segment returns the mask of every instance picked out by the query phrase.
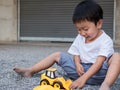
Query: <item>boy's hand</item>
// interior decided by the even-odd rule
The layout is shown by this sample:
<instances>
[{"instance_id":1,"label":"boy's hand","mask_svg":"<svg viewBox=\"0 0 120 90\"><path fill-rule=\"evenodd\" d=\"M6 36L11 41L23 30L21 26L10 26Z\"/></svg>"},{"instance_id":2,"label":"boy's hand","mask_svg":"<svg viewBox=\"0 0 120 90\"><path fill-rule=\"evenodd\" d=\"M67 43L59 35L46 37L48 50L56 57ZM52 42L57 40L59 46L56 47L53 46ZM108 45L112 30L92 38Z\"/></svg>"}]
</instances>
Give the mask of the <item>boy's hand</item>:
<instances>
[{"instance_id":1,"label":"boy's hand","mask_svg":"<svg viewBox=\"0 0 120 90\"><path fill-rule=\"evenodd\" d=\"M85 85L86 81L82 76L76 80L70 85L70 89L74 89L79 88L79 89L83 87Z\"/></svg>"},{"instance_id":2,"label":"boy's hand","mask_svg":"<svg viewBox=\"0 0 120 90\"><path fill-rule=\"evenodd\" d=\"M81 76L85 73L84 70L83 66L81 64L77 64L76 67L76 72L77 72L79 76Z\"/></svg>"}]
</instances>

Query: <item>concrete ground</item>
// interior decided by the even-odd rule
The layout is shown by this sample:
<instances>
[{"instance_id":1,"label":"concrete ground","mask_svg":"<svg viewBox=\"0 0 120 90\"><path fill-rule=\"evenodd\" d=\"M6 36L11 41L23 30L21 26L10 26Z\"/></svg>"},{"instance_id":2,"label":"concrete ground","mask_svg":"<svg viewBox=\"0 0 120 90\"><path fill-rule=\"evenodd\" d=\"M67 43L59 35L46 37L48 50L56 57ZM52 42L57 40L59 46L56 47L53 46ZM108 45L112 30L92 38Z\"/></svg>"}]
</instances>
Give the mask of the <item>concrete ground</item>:
<instances>
[{"instance_id":1,"label":"concrete ground","mask_svg":"<svg viewBox=\"0 0 120 90\"><path fill-rule=\"evenodd\" d=\"M16 73L12 70L14 66L27 67L34 65L36 63L43 58L50 54L54 52L59 51L67 52L68 49L70 45L70 43L47 43L43 42L45 43L35 43L37 44L30 43L14 44L0 45L0 90L33 90L31 89L38 85L39 85L40 80L39 76L40 78L41 73L45 72L43 71L36 74L31 78L26 78L22 77ZM112 86L111 90L120 90L120 79L119 77L113 86ZM99 86L95 86L85 85L86 86L82 89L80 90L98 90ZM120 52L120 48L115 48L115 52L116 51ZM54 65L55 67L57 66L55 65ZM57 68L59 69L58 66Z\"/></svg>"}]
</instances>

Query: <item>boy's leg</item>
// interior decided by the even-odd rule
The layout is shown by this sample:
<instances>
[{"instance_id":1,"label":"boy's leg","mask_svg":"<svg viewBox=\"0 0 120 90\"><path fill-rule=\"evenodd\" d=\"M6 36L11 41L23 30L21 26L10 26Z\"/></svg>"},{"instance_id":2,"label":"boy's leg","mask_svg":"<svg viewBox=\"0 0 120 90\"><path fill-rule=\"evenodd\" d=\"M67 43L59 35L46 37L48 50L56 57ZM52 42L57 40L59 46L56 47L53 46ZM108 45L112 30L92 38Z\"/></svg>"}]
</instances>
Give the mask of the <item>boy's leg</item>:
<instances>
[{"instance_id":1,"label":"boy's leg","mask_svg":"<svg viewBox=\"0 0 120 90\"><path fill-rule=\"evenodd\" d=\"M120 54L118 53L114 53L110 59L108 63L109 66L108 71L106 77L101 86L99 90L110 90L110 88L118 77L120 73Z\"/></svg>"},{"instance_id":2,"label":"boy's leg","mask_svg":"<svg viewBox=\"0 0 120 90\"><path fill-rule=\"evenodd\" d=\"M59 62L60 58L60 52L55 52L57 53L54 53L48 56L42 60L40 61L36 64L31 67L27 68L21 68L17 67L13 68L14 71L20 74L25 77L31 77L33 74L45 69L50 67L51 66L56 62Z\"/></svg>"}]
</instances>

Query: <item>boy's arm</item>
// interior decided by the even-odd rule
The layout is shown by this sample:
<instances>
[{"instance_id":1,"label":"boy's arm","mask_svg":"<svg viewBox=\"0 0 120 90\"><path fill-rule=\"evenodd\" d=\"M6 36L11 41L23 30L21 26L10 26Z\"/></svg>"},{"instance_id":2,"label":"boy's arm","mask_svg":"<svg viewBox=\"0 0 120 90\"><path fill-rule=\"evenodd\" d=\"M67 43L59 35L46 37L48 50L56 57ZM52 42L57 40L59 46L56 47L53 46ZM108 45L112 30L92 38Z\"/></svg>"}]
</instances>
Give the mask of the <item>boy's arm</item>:
<instances>
[{"instance_id":1,"label":"boy's arm","mask_svg":"<svg viewBox=\"0 0 120 90\"><path fill-rule=\"evenodd\" d=\"M76 73L77 71L78 75L81 75L79 76L83 75L84 71L84 69L82 65L79 63L81 62L80 57L79 55L74 55L73 59L74 59L75 64L76 68Z\"/></svg>"},{"instance_id":2,"label":"boy's arm","mask_svg":"<svg viewBox=\"0 0 120 90\"><path fill-rule=\"evenodd\" d=\"M98 57L95 63L90 67L88 71L81 76L71 84L70 88L82 88L88 79L92 77L96 72L97 74L97 72L101 67L106 58L105 56L98 56Z\"/></svg>"},{"instance_id":3,"label":"boy's arm","mask_svg":"<svg viewBox=\"0 0 120 90\"><path fill-rule=\"evenodd\" d=\"M106 58L105 56L98 56L97 60L96 61L89 69L83 76L83 78L85 78L87 80L93 76L94 74L98 72L98 71L102 66Z\"/></svg>"}]
</instances>

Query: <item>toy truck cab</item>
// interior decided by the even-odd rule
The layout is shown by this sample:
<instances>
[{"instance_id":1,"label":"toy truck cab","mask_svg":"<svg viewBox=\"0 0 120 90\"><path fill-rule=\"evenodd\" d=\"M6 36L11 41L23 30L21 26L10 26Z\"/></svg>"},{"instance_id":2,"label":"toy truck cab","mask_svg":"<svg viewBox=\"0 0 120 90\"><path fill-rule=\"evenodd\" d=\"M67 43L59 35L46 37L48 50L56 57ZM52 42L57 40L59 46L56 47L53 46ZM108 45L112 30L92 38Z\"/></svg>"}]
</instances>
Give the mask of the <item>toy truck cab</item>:
<instances>
[{"instance_id":1,"label":"toy truck cab","mask_svg":"<svg viewBox=\"0 0 120 90\"><path fill-rule=\"evenodd\" d=\"M56 74L57 69L54 68L50 69L50 68L46 71L45 75L46 73L46 76L52 79L56 78L57 77Z\"/></svg>"},{"instance_id":2,"label":"toy truck cab","mask_svg":"<svg viewBox=\"0 0 120 90\"><path fill-rule=\"evenodd\" d=\"M54 87L55 88L63 89L68 90L69 90L69 85L73 82L70 80L66 80L62 77L57 76L56 71L58 70L55 68L50 68L46 70L46 72L41 75L41 80L40 85L50 85Z\"/></svg>"}]
</instances>

